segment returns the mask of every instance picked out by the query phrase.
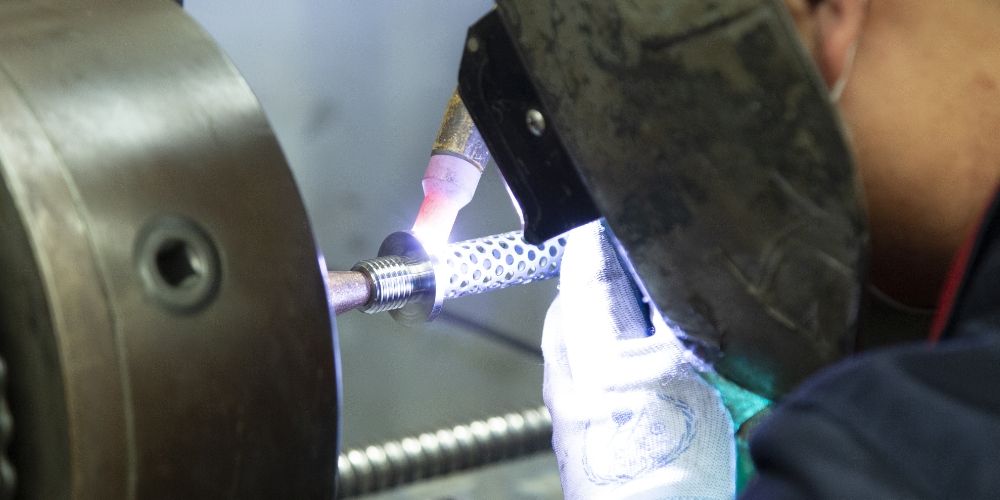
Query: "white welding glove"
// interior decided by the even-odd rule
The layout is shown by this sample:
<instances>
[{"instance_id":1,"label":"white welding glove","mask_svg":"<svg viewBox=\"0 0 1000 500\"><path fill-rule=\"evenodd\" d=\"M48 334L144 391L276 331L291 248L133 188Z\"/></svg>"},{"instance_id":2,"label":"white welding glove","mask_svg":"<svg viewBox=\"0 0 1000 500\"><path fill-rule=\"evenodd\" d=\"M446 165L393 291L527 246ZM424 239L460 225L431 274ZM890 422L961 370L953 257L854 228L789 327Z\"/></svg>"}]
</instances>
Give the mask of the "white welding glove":
<instances>
[{"instance_id":1,"label":"white welding glove","mask_svg":"<svg viewBox=\"0 0 1000 500\"><path fill-rule=\"evenodd\" d=\"M655 333L651 336L642 310L601 224L593 222L570 233L561 269L560 293L547 313L542 344L545 360L544 400L553 417L553 447L559 464L564 496L571 499L589 498L730 499L735 495L735 447L731 420L716 390L704 382L685 356L685 351L657 313L652 313Z\"/></svg>"}]
</instances>

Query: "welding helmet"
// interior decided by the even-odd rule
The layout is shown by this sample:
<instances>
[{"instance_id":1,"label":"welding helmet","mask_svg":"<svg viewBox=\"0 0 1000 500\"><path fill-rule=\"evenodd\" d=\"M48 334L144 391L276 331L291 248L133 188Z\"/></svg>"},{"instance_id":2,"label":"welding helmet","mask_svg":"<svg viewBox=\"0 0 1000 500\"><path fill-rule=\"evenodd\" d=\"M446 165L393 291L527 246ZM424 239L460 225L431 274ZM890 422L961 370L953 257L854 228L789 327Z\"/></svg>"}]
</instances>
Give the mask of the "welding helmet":
<instances>
[{"instance_id":1,"label":"welding helmet","mask_svg":"<svg viewBox=\"0 0 1000 500\"><path fill-rule=\"evenodd\" d=\"M644 295L655 304L686 345L724 377L754 392L774 399L813 372L855 350L868 236L859 185L842 129L823 82L799 40L793 23L781 0L610 2L599 0L500 0L496 9L470 28L460 72L460 93L522 209L527 239L540 242L593 219L604 218Z\"/></svg>"}]
</instances>

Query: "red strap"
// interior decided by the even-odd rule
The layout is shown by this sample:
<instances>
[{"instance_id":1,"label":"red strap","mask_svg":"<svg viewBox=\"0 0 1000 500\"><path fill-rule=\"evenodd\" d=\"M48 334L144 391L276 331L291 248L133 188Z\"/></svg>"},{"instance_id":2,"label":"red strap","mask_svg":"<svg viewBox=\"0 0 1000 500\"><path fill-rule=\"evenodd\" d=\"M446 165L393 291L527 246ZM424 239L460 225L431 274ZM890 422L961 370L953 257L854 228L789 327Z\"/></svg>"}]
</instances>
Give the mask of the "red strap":
<instances>
[{"instance_id":1,"label":"red strap","mask_svg":"<svg viewBox=\"0 0 1000 500\"><path fill-rule=\"evenodd\" d=\"M978 236L978 230L968 236L960 249L956 254L946 278L931 327L929 339L933 344L939 341L948 322L948 319L952 316L959 291L964 280L969 259Z\"/></svg>"},{"instance_id":2,"label":"red strap","mask_svg":"<svg viewBox=\"0 0 1000 500\"><path fill-rule=\"evenodd\" d=\"M956 254L950 268L938 302L938 306L931 326L929 339L932 344L940 340L949 321L953 314L958 296L967 273L971 256L985 224L985 218L989 215L991 207L1000 191L994 195L993 201L984 208L979 218L979 222L969 234Z\"/></svg>"}]
</instances>

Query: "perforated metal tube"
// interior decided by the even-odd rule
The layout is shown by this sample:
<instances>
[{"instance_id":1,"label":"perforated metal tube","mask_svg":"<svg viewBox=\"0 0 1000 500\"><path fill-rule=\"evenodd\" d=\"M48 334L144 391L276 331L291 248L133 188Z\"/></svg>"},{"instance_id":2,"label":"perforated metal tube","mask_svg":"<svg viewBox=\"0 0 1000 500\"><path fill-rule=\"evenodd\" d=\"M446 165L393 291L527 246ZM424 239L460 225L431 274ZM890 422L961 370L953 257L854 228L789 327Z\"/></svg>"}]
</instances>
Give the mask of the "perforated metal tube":
<instances>
[{"instance_id":1,"label":"perforated metal tube","mask_svg":"<svg viewBox=\"0 0 1000 500\"><path fill-rule=\"evenodd\" d=\"M446 251L439 255L435 269L438 285L445 287L445 298L450 299L547 279L558 275L566 240L560 237L536 246L525 242L522 233L517 231L459 242L448 246Z\"/></svg>"},{"instance_id":2,"label":"perforated metal tube","mask_svg":"<svg viewBox=\"0 0 1000 500\"><path fill-rule=\"evenodd\" d=\"M364 275L369 284L369 298L359 309L371 314L389 311L399 320L408 323L432 320L440 311L444 300L482 293L551 278L558 275L566 240L560 237L536 246L525 242L521 232L511 232L463 241L449 245L439 252L430 255L417 238L410 233L400 232L387 237L381 248L379 257L357 263L352 270Z\"/></svg>"}]
</instances>

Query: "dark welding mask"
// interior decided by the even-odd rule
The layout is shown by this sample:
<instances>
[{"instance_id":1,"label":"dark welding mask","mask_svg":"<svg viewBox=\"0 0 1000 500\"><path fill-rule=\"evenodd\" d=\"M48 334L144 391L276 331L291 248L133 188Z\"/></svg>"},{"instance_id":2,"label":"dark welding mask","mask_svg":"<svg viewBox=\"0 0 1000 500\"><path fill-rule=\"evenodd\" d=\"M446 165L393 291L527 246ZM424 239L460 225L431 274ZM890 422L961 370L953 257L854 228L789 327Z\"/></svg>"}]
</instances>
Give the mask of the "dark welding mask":
<instances>
[{"instance_id":1,"label":"dark welding mask","mask_svg":"<svg viewBox=\"0 0 1000 500\"><path fill-rule=\"evenodd\" d=\"M760 395L778 397L813 372L855 350L868 236L857 180L841 126L829 100L827 89L800 43L793 23L780 0L704 1L500 0L496 9L470 28L460 73L460 92L523 212L526 238L538 243L589 221L604 217L643 294L656 305L687 346L729 380Z\"/></svg>"}]
</instances>

